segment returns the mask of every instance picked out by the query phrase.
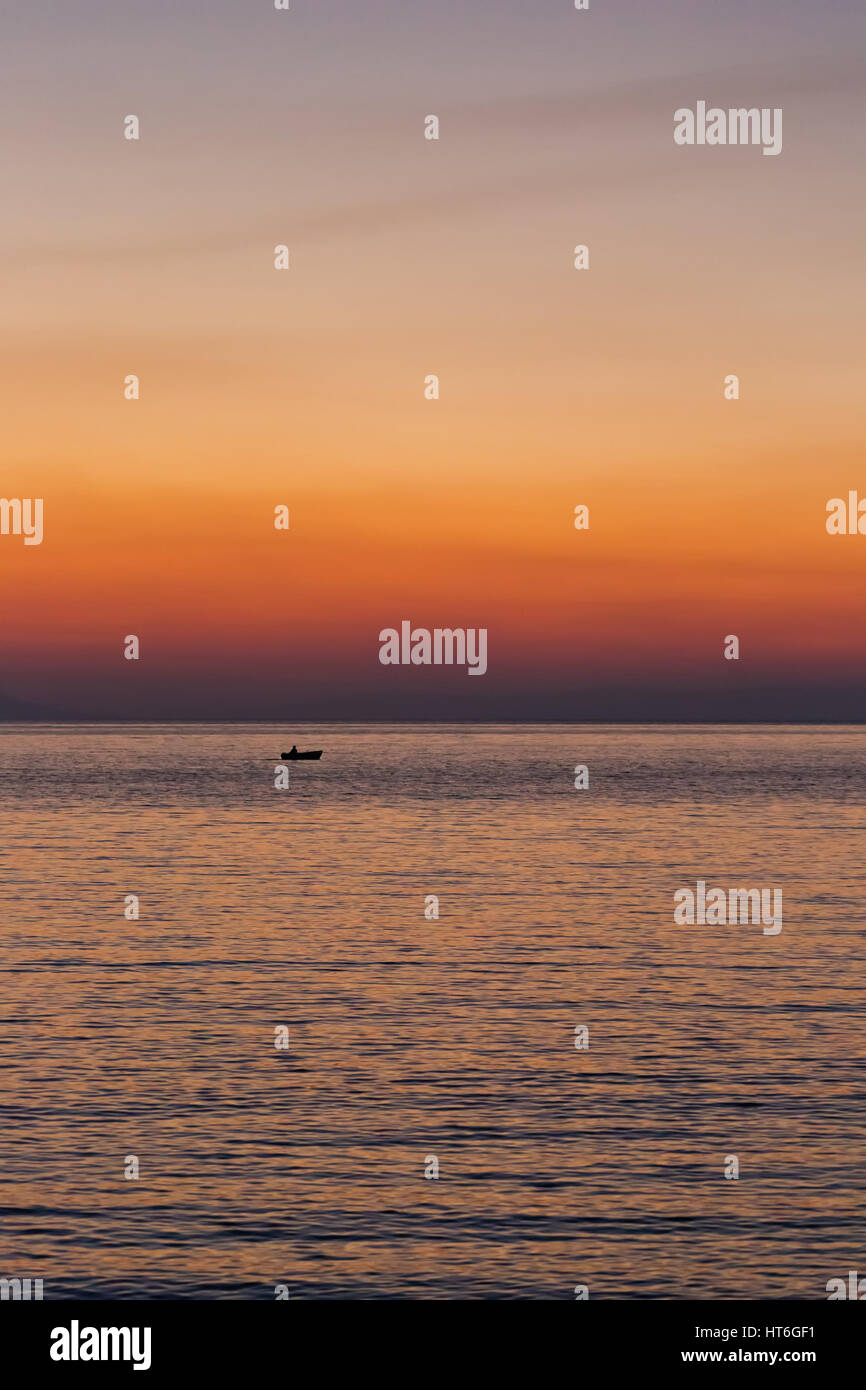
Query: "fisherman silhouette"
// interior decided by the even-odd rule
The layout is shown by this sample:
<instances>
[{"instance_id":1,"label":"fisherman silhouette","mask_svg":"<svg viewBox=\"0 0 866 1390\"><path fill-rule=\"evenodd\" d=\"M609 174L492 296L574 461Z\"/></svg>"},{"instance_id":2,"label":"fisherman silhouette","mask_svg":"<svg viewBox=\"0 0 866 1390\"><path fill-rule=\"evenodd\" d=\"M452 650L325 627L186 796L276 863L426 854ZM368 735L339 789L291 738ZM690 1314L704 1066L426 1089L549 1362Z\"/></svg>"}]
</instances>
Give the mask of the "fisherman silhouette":
<instances>
[{"instance_id":1,"label":"fisherman silhouette","mask_svg":"<svg viewBox=\"0 0 866 1390\"><path fill-rule=\"evenodd\" d=\"M316 750L299 751L297 745L293 745L290 752L285 752L281 754L281 759L318 761L322 758L322 749Z\"/></svg>"}]
</instances>

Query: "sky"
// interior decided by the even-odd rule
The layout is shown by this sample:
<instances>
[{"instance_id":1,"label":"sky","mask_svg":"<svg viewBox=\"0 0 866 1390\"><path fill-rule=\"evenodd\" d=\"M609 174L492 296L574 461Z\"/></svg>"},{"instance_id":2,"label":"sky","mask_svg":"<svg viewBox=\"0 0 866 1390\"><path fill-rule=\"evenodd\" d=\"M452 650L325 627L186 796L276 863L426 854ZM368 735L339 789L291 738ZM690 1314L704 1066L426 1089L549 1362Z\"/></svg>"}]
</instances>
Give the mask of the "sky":
<instances>
[{"instance_id":1,"label":"sky","mask_svg":"<svg viewBox=\"0 0 866 1390\"><path fill-rule=\"evenodd\" d=\"M294 0L286 13L264 0L51 0L0 10L0 169L5 203L0 228L0 497L44 498L44 543L0 535L0 717L206 719L863 720L866 667L866 536L828 536L826 502L866 486L863 456L863 287L866 16L859 2L790 0L591 0L588 13L564 1ZM783 149L675 146L673 112L697 104L783 108ZM381 666L379 632L405 620L417 627L486 627L489 670ZM291 269L274 270L275 245L290 246ZM141 140L122 138L127 114L140 117ZM574 270L574 245L589 246L590 269ZM126 635L139 636L140 660L123 659ZM124 379L140 376L140 400L124 400ZM289 531L274 530L274 506L289 507ZM427 115L439 116L440 140L423 139ZM740 637L739 661L723 658L727 635ZM738 374L741 398L725 400L724 379ZM573 528L578 504L589 506L589 531ZM424 399L428 374L440 377L440 399Z\"/></svg>"}]
</instances>

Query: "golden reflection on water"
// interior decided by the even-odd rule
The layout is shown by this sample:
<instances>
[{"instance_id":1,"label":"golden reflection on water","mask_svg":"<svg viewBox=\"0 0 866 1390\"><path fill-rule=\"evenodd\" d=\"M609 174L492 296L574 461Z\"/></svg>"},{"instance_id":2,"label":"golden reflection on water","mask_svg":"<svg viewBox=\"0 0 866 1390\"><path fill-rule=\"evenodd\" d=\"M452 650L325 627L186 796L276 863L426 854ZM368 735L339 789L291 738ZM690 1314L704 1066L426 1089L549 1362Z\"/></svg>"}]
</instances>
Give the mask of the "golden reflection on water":
<instances>
[{"instance_id":1,"label":"golden reflection on water","mask_svg":"<svg viewBox=\"0 0 866 1390\"><path fill-rule=\"evenodd\" d=\"M292 741L326 747L322 764L291 768L289 791L275 791L272 772L285 732L250 725L58 729L6 726L0 738L3 1075L0 1123L0 1273L44 1278L46 1296L270 1297L279 1281L296 1297L570 1297L579 1282L595 1297L825 1297L826 1281L862 1264L864 1201L864 735L857 730L720 730L503 726L499 728L343 726L292 733ZM714 885L782 887L784 931L766 938L758 926L674 926L673 892L701 878ZM590 765L590 790L573 789L573 766ZM141 920L123 918L127 893L140 896ZM139 1155L141 1179L123 1180L126 1155ZM289 1053L274 1050L274 1028L290 1027ZM740 1180L723 1179L726 1155L739 1156ZM439 895L440 919L424 919L425 896ZM438 1156L440 1180L424 1180L426 1155ZM589 1050L574 1049L574 1028L590 1028Z\"/></svg>"}]
</instances>

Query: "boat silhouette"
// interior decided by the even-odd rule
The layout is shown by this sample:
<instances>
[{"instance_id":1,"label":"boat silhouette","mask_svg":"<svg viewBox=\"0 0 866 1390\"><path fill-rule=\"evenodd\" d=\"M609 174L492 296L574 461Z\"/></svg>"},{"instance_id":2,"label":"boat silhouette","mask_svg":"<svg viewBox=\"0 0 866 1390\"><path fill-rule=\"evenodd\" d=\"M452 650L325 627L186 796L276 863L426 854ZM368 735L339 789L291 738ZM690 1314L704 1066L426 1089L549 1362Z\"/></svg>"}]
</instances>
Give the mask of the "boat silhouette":
<instances>
[{"instance_id":1,"label":"boat silhouette","mask_svg":"<svg viewBox=\"0 0 866 1390\"><path fill-rule=\"evenodd\" d=\"M323 750L317 750L299 751L294 744L292 748L288 753L284 752L280 755L282 760L317 760L321 759Z\"/></svg>"}]
</instances>

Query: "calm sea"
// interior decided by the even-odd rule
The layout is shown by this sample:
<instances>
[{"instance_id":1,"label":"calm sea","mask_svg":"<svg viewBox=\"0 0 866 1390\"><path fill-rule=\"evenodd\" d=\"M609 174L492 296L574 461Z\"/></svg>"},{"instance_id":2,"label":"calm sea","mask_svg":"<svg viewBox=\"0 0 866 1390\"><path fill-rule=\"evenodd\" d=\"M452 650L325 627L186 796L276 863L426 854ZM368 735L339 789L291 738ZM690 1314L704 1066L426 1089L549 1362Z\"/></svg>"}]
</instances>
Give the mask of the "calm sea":
<instances>
[{"instance_id":1,"label":"calm sea","mask_svg":"<svg viewBox=\"0 0 866 1390\"><path fill-rule=\"evenodd\" d=\"M866 1096L863 947L866 924L866 731L858 729L531 726L95 726L3 726L0 732L0 1276L43 1278L46 1297L273 1298L277 1283L299 1298L572 1298L579 1283L595 1298L825 1298L828 1279L866 1270ZM672 894L702 878L711 886L782 888L784 930L766 937L758 925L675 926ZM291 766L287 791L274 788L274 763L290 744L325 748L322 763ZM574 790L574 765L589 765L589 790ZM140 920L123 916L128 894L140 898ZM439 897L439 920L424 917L428 895ZM739 1180L724 1178L728 1155L739 1159ZM289 1049L274 1048L278 1027L289 1028ZM129 1156L139 1160L138 1180L123 1177ZM574 1047L578 1027L589 1029L588 1049Z\"/></svg>"}]
</instances>

